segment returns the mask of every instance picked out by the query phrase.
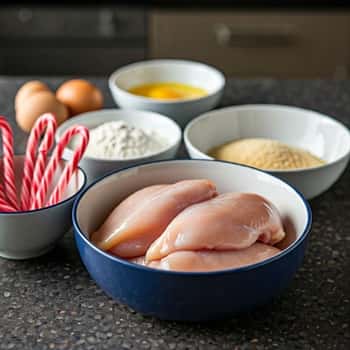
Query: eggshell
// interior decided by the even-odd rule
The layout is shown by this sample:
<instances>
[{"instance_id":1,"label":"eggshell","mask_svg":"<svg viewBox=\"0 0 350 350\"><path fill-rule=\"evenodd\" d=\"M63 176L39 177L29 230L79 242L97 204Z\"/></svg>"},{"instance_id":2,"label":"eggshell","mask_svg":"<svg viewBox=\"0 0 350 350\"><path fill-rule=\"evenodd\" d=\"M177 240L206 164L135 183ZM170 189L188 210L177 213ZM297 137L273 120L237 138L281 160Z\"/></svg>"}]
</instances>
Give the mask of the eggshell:
<instances>
[{"instance_id":1,"label":"eggshell","mask_svg":"<svg viewBox=\"0 0 350 350\"><path fill-rule=\"evenodd\" d=\"M36 80L32 81L30 81L21 86L21 87L17 92L15 99L15 109L19 108L19 107L23 102L23 101L31 95L37 92L46 91L50 91L48 86L44 83Z\"/></svg>"},{"instance_id":2,"label":"eggshell","mask_svg":"<svg viewBox=\"0 0 350 350\"><path fill-rule=\"evenodd\" d=\"M103 104L103 96L100 90L88 81L80 79L73 79L75 80L70 80L62 84L56 92L56 96L60 102L64 103L68 108L71 116L82 113L95 110L102 108Z\"/></svg>"},{"instance_id":3,"label":"eggshell","mask_svg":"<svg viewBox=\"0 0 350 350\"><path fill-rule=\"evenodd\" d=\"M55 116L58 124L64 122L68 117L68 111L65 105L59 102L53 93L49 91L36 92L38 93L33 94L24 100L19 106L16 112L16 119L17 123L22 130L29 132L34 124L37 118L43 114L49 112L53 113Z\"/></svg>"}]
</instances>

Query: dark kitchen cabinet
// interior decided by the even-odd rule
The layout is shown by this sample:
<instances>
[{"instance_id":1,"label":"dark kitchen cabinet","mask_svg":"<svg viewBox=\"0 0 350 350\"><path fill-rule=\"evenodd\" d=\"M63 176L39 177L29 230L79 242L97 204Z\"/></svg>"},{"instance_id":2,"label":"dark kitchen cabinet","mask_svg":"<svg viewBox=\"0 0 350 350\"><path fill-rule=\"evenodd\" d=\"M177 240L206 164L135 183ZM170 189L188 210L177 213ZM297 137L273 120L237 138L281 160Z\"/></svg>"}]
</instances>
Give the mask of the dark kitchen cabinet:
<instances>
[{"instance_id":1,"label":"dark kitchen cabinet","mask_svg":"<svg viewBox=\"0 0 350 350\"><path fill-rule=\"evenodd\" d=\"M13 7L1 9L0 14L0 74L47 74L57 75L92 74L107 74L118 67L134 61L146 59L146 12L142 7L131 8L121 7L89 7L85 8L77 7L34 7L28 8Z\"/></svg>"},{"instance_id":2,"label":"dark kitchen cabinet","mask_svg":"<svg viewBox=\"0 0 350 350\"><path fill-rule=\"evenodd\" d=\"M350 59L350 13L345 11L277 11L273 10L265 11L229 11L177 11L160 9L150 14L150 53L152 57L157 58L167 57L193 59L213 64L222 70L228 75L244 77L265 76L283 78L345 78L349 76Z\"/></svg>"},{"instance_id":3,"label":"dark kitchen cabinet","mask_svg":"<svg viewBox=\"0 0 350 350\"><path fill-rule=\"evenodd\" d=\"M350 74L350 11L337 9L319 10L315 9L301 10L284 8L252 9L209 7L186 7L183 1L182 8L143 6L138 1L136 5L101 5L93 7L77 5L73 6L33 6L24 7L16 6L0 7L0 75L82 75L86 74L107 75L119 67L132 62L153 58L178 58L202 61L216 66L229 76L246 77L265 76L279 78L348 78Z\"/></svg>"}]
</instances>

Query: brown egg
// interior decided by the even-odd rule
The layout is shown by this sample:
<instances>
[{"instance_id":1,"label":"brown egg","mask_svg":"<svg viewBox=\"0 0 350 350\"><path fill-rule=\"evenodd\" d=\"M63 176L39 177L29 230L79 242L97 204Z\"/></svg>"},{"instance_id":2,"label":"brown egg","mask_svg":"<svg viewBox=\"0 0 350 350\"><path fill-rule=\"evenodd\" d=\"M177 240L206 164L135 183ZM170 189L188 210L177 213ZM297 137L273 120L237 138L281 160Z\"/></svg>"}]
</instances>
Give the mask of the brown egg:
<instances>
[{"instance_id":1,"label":"brown egg","mask_svg":"<svg viewBox=\"0 0 350 350\"><path fill-rule=\"evenodd\" d=\"M18 107L16 114L16 119L17 123L22 130L29 132L37 119L39 117L43 114L49 112L53 113L55 116L58 124L62 123L67 119L68 115L68 111L65 105L59 102L53 93L49 91L36 92L38 93L33 94L24 100Z\"/></svg>"},{"instance_id":2,"label":"brown egg","mask_svg":"<svg viewBox=\"0 0 350 350\"><path fill-rule=\"evenodd\" d=\"M91 83L85 80L79 79L73 79L75 80L70 80L62 84L56 92L56 96L60 102L64 103L68 107L71 117L77 114L95 110L102 108L103 104L103 97L101 91Z\"/></svg>"},{"instance_id":3,"label":"brown egg","mask_svg":"<svg viewBox=\"0 0 350 350\"><path fill-rule=\"evenodd\" d=\"M46 91L50 91L48 86L46 84L36 80L32 81L30 81L21 86L21 87L17 92L15 99L15 109L17 110L18 106L21 105L24 100L31 95L37 92Z\"/></svg>"}]
</instances>

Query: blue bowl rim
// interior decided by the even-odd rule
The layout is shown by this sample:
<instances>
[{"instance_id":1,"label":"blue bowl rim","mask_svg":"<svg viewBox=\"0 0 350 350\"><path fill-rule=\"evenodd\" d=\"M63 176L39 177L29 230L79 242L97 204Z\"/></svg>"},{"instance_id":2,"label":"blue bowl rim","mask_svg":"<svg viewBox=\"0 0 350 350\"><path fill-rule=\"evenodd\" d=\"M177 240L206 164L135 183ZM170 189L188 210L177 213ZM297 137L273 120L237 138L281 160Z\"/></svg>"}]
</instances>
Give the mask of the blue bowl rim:
<instances>
[{"instance_id":1,"label":"blue bowl rim","mask_svg":"<svg viewBox=\"0 0 350 350\"><path fill-rule=\"evenodd\" d=\"M73 205L72 214L72 221L75 234L78 234L85 243L99 254L100 254L111 260L130 268L133 268L147 272L151 272L169 275L196 276L223 275L235 272L243 272L258 268L282 258L290 252L298 247L306 238L311 230L312 222L312 213L310 205L303 195L293 186L277 177L269 173L253 167L241 164L219 160L199 159L177 158L178 159L161 160L141 163L136 165L132 165L127 167L109 172L94 181L85 188L76 198ZM307 222L304 230L296 241L276 255L257 263L237 268L203 272L194 272L174 271L157 269L130 262L128 260L116 257L103 251L94 245L82 232L79 226L77 216L77 211L80 201L86 192L87 192L94 186L108 177L118 173L124 172L136 167L154 164L165 163L175 163L180 161L203 162L214 162L234 165L251 169L272 177L293 190L301 199L307 211Z\"/></svg>"},{"instance_id":2,"label":"blue bowl rim","mask_svg":"<svg viewBox=\"0 0 350 350\"><path fill-rule=\"evenodd\" d=\"M85 188L87 183L87 176L84 170L79 166L76 167L81 171L81 172L83 176L83 183L82 185L77 192L70 196L64 200L52 205L45 207L37 209L31 210L23 210L12 212L8 212L0 211L0 216L6 215L10 215L31 214L38 212L43 211L66 204L67 202L72 201L76 197L80 195ZM20 156L26 156L23 154L15 154L15 157ZM63 160L67 162L69 160L61 158Z\"/></svg>"}]
</instances>

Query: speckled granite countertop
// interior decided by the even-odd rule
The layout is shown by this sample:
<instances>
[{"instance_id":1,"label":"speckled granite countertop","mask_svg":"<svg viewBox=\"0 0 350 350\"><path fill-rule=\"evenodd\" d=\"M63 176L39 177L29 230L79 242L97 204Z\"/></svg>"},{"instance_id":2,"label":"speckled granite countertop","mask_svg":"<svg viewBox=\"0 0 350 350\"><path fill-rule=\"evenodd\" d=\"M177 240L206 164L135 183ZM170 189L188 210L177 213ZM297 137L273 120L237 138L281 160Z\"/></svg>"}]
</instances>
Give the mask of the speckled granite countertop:
<instances>
[{"instance_id":1,"label":"speckled granite countertop","mask_svg":"<svg viewBox=\"0 0 350 350\"><path fill-rule=\"evenodd\" d=\"M249 314L241 315L226 321L204 324L190 324L161 321L143 316L112 300L101 291L89 277L79 259L71 233L67 233L55 250L40 258L27 261L11 261L0 259L0 349L221 349L350 349L350 190L350 173L349 168L339 181L326 193L311 202L314 216L314 222L304 263L289 289L279 298L272 303ZM254 103L274 103L294 105L321 111L338 119L350 127L350 81L329 82L322 81L229 80L222 105ZM26 79L2 77L0 81L0 114L4 114L14 122L13 100L16 90ZM113 107L113 102L108 92L106 79L92 79L105 93L107 106ZM25 135L16 128L16 139L17 151L24 151ZM54 88L62 79L43 79Z\"/></svg>"}]
</instances>

